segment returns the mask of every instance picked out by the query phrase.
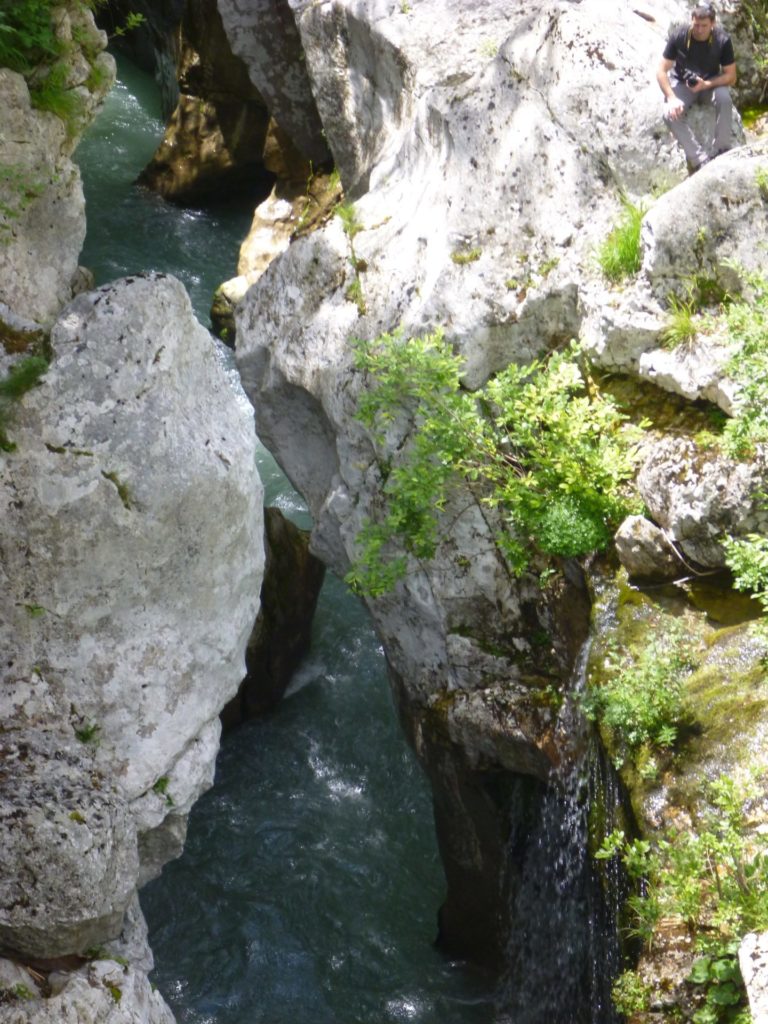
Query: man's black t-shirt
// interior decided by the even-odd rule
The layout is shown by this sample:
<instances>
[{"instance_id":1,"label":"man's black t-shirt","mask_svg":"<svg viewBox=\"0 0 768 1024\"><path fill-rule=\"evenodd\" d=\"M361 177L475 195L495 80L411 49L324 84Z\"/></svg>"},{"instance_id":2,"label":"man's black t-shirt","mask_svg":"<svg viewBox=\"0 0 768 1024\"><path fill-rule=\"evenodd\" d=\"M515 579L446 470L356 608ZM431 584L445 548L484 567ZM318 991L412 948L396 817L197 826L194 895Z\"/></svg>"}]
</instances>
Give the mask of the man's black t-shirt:
<instances>
[{"instance_id":1,"label":"man's black t-shirt","mask_svg":"<svg viewBox=\"0 0 768 1024\"><path fill-rule=\"evenodd\" d=\"M701 43L692 37L689 26L682 26L672 32L667 42L663 54L664 59L675 61L675 74L680 79L684 70L692 71L705 79L716 77L720 72L722 67L735 63L735 59L732 42L728 34L718 26L715 27L709 39Z\"/></svg>"}]
</instances>

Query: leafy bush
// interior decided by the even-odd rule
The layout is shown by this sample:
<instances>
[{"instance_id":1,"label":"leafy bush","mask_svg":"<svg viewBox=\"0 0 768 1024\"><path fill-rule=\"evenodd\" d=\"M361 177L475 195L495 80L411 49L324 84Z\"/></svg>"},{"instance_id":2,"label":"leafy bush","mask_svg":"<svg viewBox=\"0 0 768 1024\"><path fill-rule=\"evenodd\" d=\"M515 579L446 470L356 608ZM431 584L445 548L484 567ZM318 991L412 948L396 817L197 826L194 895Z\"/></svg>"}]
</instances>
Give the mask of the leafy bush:
<instances>
[{"instance_id":1,"label":"leafy bush","mask_svg":"<svg viewBox=\"0 0 768 1024\"><path fill-rule=\"evenodd\" d=\"M623 204L623 213L619 221L599 247L597 254L598 263L605 277L612 283L617 283L637 273L641 265L640 235L644 209L625 200Z\"/></svg>"},{"instance_id":2,"label":"leafy bush","mask_svg":"<svg viewBox=\"0 0 768 1024\"><path fill-rule=\"evenodd\" d=\"M729 453L736 456L748 456L753 452L756 444L768 441L768 348L765 343L768 336L768 279L753 274L749 279L751 298L732 302L726 307L717 323L722 325L736 350L724 369L740 387L736 402L736 415L725 425L724 440Z\"/></svg>"},{"instance_id":3,"label":"leafy bush","mask_svg":"<svg viewBox=\"0 0 768 1024\"><path fill-rule=\"evenodd\" d=\"M768 929L768 835L750 824L750 808L760 795L754 783L737 784L730 776L721 776L708 786L709 807L694 824L694 831L667 831L653 844L646 840L628 841L623 832L615 830L605 841L595 857L606 860L619 855L630 877L641 883L641 891L629 900L636 919L636 932L650 943L655 924L663 918L668 925L676 920L686 925L701 956L694 963L688 979L698 1006L692 1018L695 1024L722 1024L750 1020L744 1010L745 996L736 955L740 940L749 932Z\"/></svg>"},{"instance_id":4,"label":"leafy bush","mask_svg":"<svg viewBox=\"0 0 768 1024\"><path fill-rule=\"evenodd\" d=\"M766 614L768 614L768 537L757 534L750 534L746 538L736 539L729 538L724 544L726 563L734 575L734 585L736 589L754 594Z\"/></svg>"},{"instance_id":5,"label":"leafy bush","mask_svg":"<svg viewBox=\"0 0 768 1024\"><path fill-rule=\"evenodd\" d=\"M654 750L671 747L675 743L680 725L691 719L685 698L684 679L695 663L681 630L675 630L668 636L655 640L641 650L635 658L627 654L608 657L606 681L589 691L584 701L587 715L611 729L616 747L613 760L620 767L628 757L637 761L641 751L652 758Z\"/></svg>"},{"instance_id":6,"label":"leafy bush","mask_svg":"<svg viewBox=\"0 0 768 1024\"><path fill-rule=\"evenodd\" d=\"M14 0L13 4L4 4L0 9L0 66L22 73L28 73L39 63L54 60L60 55L60 45L55 35L51 18L53 0Z\"/></svg>"},{"instance_id":7,"label":"leafy bush","mask_svg":"<svg viewBox=\"0 0 768 1024\"><path fill-rule=\"evenodd\" d=\"M505 527L497 542L517 573L526 569L532 551L565 556L577 556L604 547L629 505L621 487L634 473L636 436L624 428L624 418L612 401L601 396L581 367L575 346L524 367L509 366L475 395L461 389L462 358L455 356L438 329L433 335L405 340L400 332L355 345L356 366L371 378L360 399L357 416L371 431L379 451L390 431L408 433L395 456L378 458L383 480L383 507L363 528L358 539L360 554L349 580L358 590L380 595L405 573L408 552L418 558L432 558L438 541L438 519L453 489L463 480L480 502L500 512Z\"/></svg>"}]
</instances>

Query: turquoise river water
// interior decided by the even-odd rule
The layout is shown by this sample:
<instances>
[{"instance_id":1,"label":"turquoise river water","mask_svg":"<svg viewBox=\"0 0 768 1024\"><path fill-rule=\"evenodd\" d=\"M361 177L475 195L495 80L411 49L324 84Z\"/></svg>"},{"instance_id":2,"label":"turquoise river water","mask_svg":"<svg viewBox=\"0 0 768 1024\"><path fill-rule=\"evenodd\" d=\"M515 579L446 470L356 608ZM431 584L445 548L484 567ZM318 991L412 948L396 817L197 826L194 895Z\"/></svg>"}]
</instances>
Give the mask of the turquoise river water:
<instances>
[{"instance_id":1,"label":"turquoise river water","mask_svg":"<svg viewBox=\"0 0 768 1024\"><path fill-rule=\"evenodd\" d=\"M482 979L440 956L432 947L443 889L427 784L400 734L388 688L383 656L365 612L339 581L329 577L321 595L311 650L283 704L270 716L245 724L223 739L215 785L192 811L186 849L141 896L157 965L153 978L182 1024L386 1024L488 1024L494 1019L493 998ZM89 230L82 262L93 270L98 284L128 274L157 269L182 279L204 324L215 286L235 273L238 246L249 226L252 210L233 207L209 211L181 210L132 185L136 175L150 157L162 133L157 95L152 78L121 62L119 82L77 153L86 189ZM305 526L306 511L265 450L259 458L268 501Z\"/></svg>"}]
</instances>

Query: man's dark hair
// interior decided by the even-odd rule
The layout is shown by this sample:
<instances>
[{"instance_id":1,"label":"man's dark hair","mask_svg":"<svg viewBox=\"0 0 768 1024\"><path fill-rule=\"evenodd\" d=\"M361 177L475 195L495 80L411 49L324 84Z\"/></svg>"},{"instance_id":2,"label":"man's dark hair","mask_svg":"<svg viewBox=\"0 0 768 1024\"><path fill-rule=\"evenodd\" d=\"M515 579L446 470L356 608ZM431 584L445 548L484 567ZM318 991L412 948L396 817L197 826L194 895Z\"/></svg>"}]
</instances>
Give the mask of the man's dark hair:
<instances>
[{"instance_id":1,"label":"man's dark hair","mask_svg":"<svg viewBox=\"0 0 768 1024\"><path fill-rule=\"evenodd\" d=\"M709 3L702 3L695 6L692 11L692 15L702 18L710 18L714 20L716 16L715 8L713 4Z\"/></svg>"}]
</instances>

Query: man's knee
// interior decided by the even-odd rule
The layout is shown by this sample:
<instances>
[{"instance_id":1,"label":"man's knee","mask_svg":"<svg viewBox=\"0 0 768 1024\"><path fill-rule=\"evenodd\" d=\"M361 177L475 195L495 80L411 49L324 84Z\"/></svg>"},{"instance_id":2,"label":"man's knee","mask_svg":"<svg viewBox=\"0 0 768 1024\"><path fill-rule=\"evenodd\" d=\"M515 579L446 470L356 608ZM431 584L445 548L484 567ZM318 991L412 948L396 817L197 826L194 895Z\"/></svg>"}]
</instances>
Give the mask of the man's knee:
<instances>
[{"instance_id":1,"label":"man's knee","mask_svg":"<svg viewBox=\"0 0 768 1024\"><path fill-rule=\"evenodd\" d=\"M713 93L713 103L717 109L725 111L732 108L732 100L730 90L728 87L724 86L714 88Z\"/></svg>"}]
</instances>

